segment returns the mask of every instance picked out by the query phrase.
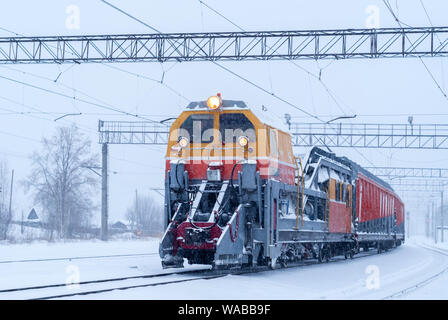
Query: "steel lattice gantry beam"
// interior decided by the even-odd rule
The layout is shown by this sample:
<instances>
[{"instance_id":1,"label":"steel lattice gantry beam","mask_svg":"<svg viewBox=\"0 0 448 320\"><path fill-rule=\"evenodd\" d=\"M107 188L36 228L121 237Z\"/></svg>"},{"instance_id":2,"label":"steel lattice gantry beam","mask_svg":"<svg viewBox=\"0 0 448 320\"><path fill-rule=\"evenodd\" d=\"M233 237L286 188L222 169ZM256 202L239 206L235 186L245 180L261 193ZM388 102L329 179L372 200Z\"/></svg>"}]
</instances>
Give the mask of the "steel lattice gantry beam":
<instances>
[{"instance_id":1,"label":"steel lattice gantry beam","mask_svg":"<svg viewBox=\"0 0 448 320\"><path fill-rule=\"evenodd\" d=\"M399 178L433 178L448 179L448 169L444 168L417 168L395 167L364 167L372 173L377 176L384 177L392 179Z\"/></svg>"},{"instance_id":2,"label":"steel lattice gantry beam","mask_svg":"<svg viewBox=\"0 0 448 320\"><path fill-rule=\"evenodd\" d=\"M394 187L398 186L413 187L432 187L439 188L448 187L448 181L436 180L431 180L411 179L398 179L394 180L388 181L389 184Z\"/></svg>"},{"instance_id":3,"label":"steel lattice gantry beam","mask_svg":"<svg viewBox=\"0 0 448 320\"><path fill-rule=\"evenodd\" d=\"M158 123L145 121L102 121L100 120L98 125L99 139L99 143L104 144L138 144L161 145L165 145L168 143L168 139L170 126Z\"/></svg>"},{"instance_id":4,"label":"steel lattice gantry beam","mask_svg":"<svg viewBox=\"0 0 448 320\"><path fill-rule=\"evenodd\" d=\"M322 123L318 124L310 123L291 123L291 131L293 146L363 147L368 148L400 148L423 149L448 149L448 125L442 124L422 125L396 124L352 124L332 123L328 124ZM170 126L152 122L99 121L99 142L113 144L167 144Z\"/></svg>"},{"instance_id":5,"label":"steel lattice gantry beam","mask_svg":"<svg viewBox=\"0 0 448 320\"><path fill-rule=\"evenodd\" d=\"M230 60L313 59L381 58L388 57L448 56L448 27L425 27L421 28L348 29L340 30L276 31L244 32L190 33L106 35L26 37L0 37L0 63L47 63L153 61L161 62L170 61L207 61Z\"/></svg>"},{"instance_id":6,"label":"steel lattice gantry beam","mask_svg":"<svg viewBox=\"0 0 448 320\"><path fill-rule=\"evenodd\" d=\"M439 180L428 180L404 179L396 179L389 182L394 190L399 194L404 196L412 192L427 192L434 193L444 191L448 186L448 182Z\"/></svg>"},{"instance_id":7,"label":"steel lattice gantry beam","mask_svg":"<svg viewBox=\"0 0 448 320\"><path fill-rule=\"evenodd\" d=\"M291 126L291 131L294 146L312 146L345 147L378 148L436 149L448 149L448 125L442 124L424 124L420 125L400 124L364 124L342 123L293 123Z\"/></svg>"},{"instance_id":8,"label":"steel lattice gantry beam","mask_svg":"<svg viewBox=\"0 0 448 320\"><path fill-rule=\"evenodd\" d=\"M403 196L409 193L414 192L417 197L418 197L420 192L431 193L439 193L442 191L447 190L446 186L435 186L431 185L429 186L417 185L413 186L400 185L396 186L392 186L395 192L396 192Z\"/></svg>"}]
</instances>

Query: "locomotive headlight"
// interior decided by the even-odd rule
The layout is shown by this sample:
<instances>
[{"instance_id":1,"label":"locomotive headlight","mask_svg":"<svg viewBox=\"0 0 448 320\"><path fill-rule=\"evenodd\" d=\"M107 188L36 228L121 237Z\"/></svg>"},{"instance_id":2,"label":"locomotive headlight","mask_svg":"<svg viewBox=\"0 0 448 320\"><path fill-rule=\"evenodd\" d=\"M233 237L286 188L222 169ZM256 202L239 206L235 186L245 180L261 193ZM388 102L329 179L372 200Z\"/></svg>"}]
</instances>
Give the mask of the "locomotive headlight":
<instances>
[{"instance_id":1,"label":"locomotive headlight","mask_svg":"<svg viewBox=\"0 0 448 320\"><path fill-rule=\"evenodd\" d=\"M241 147L245 147L247 146L249 141L247 137L245 136L241 136L238 138L238 142Z\"/></svg>"},{"instance_id":2,"label":"locomotive headlight","mask_svg":"<svg viewBox=\"0 0 448 320\"><path fill-rule=\"evenodd\" d=\"M219 93L217 96L212 96L207 99L207 107L211 110L215 110L221 107L222 103L222 99Z\"/></svg>"},{"instance_id":3,"label":"locomotive headlight","mask_svg":"<svg viewBox=\"0 0 448 320\"><path fill-rule=\"evenodd\" d=\"M178 143L181 148L185 148L188 144L189 142L188 138L184 137L180 137L178 141Z\"/></svg>"}]
</instances>

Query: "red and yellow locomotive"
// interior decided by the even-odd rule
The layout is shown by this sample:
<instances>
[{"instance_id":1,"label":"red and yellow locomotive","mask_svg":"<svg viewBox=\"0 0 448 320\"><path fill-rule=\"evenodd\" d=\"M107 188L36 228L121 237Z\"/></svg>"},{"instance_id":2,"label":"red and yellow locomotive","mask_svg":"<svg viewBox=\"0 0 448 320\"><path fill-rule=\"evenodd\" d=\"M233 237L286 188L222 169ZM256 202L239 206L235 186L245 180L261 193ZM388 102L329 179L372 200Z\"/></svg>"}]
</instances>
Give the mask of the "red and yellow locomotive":
<instances>
[{"instance_id":1,"label":"red and yellow locomotive","mask_svg":"<svg viewBox=\"0 0 448 320\"><path fill-rule=\"evenodd\" d=\"M190 103L171 126L166 157L165 196L165 221L166 231L160 244L160 253L163 267L182 267L185 259L190 263L212 265L216 268L267 265L274 266L309 258L323 260L339 254L352 256L358 252L374 247L380 251L400 244L404 239L404 205L389 185L345 157L339 157L315 147L302 158L294 157L290 134L269 124L241 101L223 100L219 94L205 101Z\"/></svg>"}]
</instances>

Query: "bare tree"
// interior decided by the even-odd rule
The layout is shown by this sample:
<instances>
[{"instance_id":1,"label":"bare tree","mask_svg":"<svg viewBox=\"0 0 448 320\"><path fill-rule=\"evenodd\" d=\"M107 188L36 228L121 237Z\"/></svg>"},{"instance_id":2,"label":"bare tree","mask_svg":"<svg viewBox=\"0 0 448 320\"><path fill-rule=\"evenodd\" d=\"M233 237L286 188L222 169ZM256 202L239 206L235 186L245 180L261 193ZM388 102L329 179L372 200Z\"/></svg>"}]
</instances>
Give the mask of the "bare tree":
<instances>
[{"instance_id":1,"label":"bare tree","mask_svg":"<svg viewBox=\"0 0 448 320\"><path fill-rule=\"evenodd\" d=\"M155 234L163 231L163 207L159 204L153 200L153 198L149 195L138 195L136 190L136 195L133 202L132 206L128 208L126 217L129 221L134 229L144 232L146 234Z\"/></svg>"},{"instance_id":2,"label":"bare tree","mask_svg":"<svg viewBox=\"0 0 448 320\"><path fill-rule=\"evenodd\" d=\"M84 137L77 127L74 125L70 127L60 127L54 136L49 139L43 138L42 143L42 151L33 153L31 157L32 161L32 172L25 182L25 186L33 191L35 202L42 206L46 215L46 221L51 230L50 239L52 239L54 230L58 230L61 237L71 237L76 229L88 227L93 212L96 208L92 200L92 195L97 181L90 170L85 169L88 167L97 166L96 156L92 156L90 148L91 144L90 140Z\"/></svg>"},{"instance_id":3,"label":"bare tree","mask_svg":"<svg viewBox=\"0 0 448 320\"><path fill-rule=\"evenodd\" d=\"M10 172L8 168L7 162L4 160L0 160L0 239L6 240L7 236L8 229L12 219L9 209L9 192L10 188L9 186Z\"/></svg>"}]
</instances>

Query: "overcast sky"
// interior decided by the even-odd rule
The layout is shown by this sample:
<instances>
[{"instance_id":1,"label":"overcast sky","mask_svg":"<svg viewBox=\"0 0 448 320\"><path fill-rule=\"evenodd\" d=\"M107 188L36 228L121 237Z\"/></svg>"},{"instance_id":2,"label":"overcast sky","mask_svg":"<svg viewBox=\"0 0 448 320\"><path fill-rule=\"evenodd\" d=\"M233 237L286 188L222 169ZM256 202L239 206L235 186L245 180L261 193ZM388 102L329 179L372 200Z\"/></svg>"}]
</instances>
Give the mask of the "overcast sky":
<instances>
[{"instance_id":1,"label":"overcast sky","mask_svg":"<svg viewBox=\"0 0 448 320\"><path fill-rule=\"evenodd\" d=\"M335 94L339 107L331 98L321 83L287 61L255 62L224 62L225 66L312 113L323 116L327 119L344 114L358 114L352 122L406 123L409 115L414 115L414 123L448 123L448 103L418 59L400 59L356 60L342 61L297 61L302 67L317 75L322 68L322 82ZM101 101L117 108L158 120L177 115L189 100L203 100L219 91L224 98L243 100L253 109L265 105L275 117L289 112L296 121L311 121L298 111L208 62L190 62L186 63L132 63L111 65L155 79L161 79L163 70L167 70L163 81L179 94L156 82L110 68L103 64L59 65L0 65L0 75L91 101ZM8 161L10 168L14 168L19 181L29 174L29 154L40 147L39 140L44 136L50 136L57 127L75 122L93 142L93 149L100 155L97 134L97 120L136 120L97 107L53 95L0 78L0 126L0 156ZM367 23L371 23L371 7L379 9L379 27L398 27L382 1L345 0L341 1L263 1L207 0L206 3L245 30L283 30L365 28ZM46 0L34 1L16 0L3 3L0 13L0 36L13 36L12 32L25 35L72 35L87 34L152 33L148 28L107 6L98 0ZM125 146L111 145L110 150L110 170L118 172L110 177L110 220L121 219L132 201L136 188L142 193L152 194L162 204L162 196L150 191L149 187L163 187L165 147L159 146ZM166 32L239 31L236 27L204 6L197 0L176 0L154 1L132 0L109 0L115 5L157 29ZM377 166L446 167L447 151L394 150L364 149L361 153ZM431 26L420 0L390 0L392 7L402 21L411 26ZM447 26L448 1L422 0L434 26ZM438 58L423 59L443 89L446 90L448 62ZM14 207L17 213L29 211L33 205L29 195L25 195L21 187L16 186ZM79 8L79 30L67 23L67 8L72 5ZM336 154L348 156L362 165L371 166L359 153L349 149L337 149ZM62 114L80 112L81 116L67 117L57 122L53 121ZM23 114L12 114L9 110Z\"/></svg>"}]
</instances>

